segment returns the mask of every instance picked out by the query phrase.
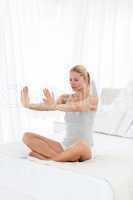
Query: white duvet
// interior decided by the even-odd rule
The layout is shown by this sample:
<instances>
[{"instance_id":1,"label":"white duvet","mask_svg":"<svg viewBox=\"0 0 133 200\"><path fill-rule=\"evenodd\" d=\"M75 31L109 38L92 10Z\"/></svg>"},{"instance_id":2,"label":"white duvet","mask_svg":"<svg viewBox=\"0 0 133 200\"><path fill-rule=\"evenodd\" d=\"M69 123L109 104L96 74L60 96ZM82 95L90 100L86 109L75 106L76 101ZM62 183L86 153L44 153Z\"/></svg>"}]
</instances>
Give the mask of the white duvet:
<instances>
[{"instance_id":1,"label":"white duvet","mask_svg":"<svg viewBox=\"0 0 133 200\"><path fill-rule=\"evenodd\" d=\"M133 175L132 171L133 167L133 139L127 139L114 136L108 136L101 134L94 134L95 147L96 151L95 158L91 160L80 163L79 162L73 163L64 163L52 161L42 161L38 159L29 157L26 160L27 149L24 150L23 145L19 146L12 145L8 146L8 151L5 150L7 149L6 145L2 145L0 149L0 196L2 200L7 200L12 199L14 200L18 199L18 195L20 194L22 200L24 199L35 200L41 200L45 199L50 200L56 199L61 200L82 200L80 199L87 200L89 199L94 200L133 200ZM6 190L9 192L9 199L4 192ZM16 191L16 199L14 197L14 191ZM10 198L12 196L14 198Z\"/></svg>"}]
</instances>

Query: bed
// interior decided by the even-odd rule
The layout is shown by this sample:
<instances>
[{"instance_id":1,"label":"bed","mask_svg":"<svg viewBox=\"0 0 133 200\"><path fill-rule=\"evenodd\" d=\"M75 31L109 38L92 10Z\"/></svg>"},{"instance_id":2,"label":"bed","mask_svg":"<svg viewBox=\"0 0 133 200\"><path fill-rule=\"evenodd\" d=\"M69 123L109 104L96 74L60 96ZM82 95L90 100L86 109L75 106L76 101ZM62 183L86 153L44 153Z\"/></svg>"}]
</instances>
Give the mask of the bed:
<instances>
[{"instance_id":1,"label":"bed","mask_svg":"<svg viewBox=\"0 0 133 200\"><path fill-rule=\"evenodd\" d=\"M133 200L133 175L132 171L133 167L133 143L130 139L120 138L113 136L109 136L102 134L94 133L94 137L96 145L96 149L95 158L92 160L82 162L70 163L64 163L53 161L45 161L39 160L35 158L27 157L28 149L21 143L12 143L0 146L0 196L2 200L7 200L11 199L16 200L20 199L25 200L40 200L45 199L50 200L55 199L62 200L76 200L74 199L81 200L81 199L88 200L88 199L95 200Z\"/></svg>"},{"instance_id":2,"label":"bed","mask_svg":"<svg viewBox=\"0 0 133 200\"><path fill-rule=\"evenodd\" d=\"M133 200L133 175L132 171L133 167L133 140L129 138L119 137L98 133L95 130L94 134L95 148L95 157L91 160L86 161L82 162L67 162L45 161L35 158L27 156L29 149L22 143L16 143L0 144L0 198L3 200L45 200L43 199L51 200L55 199L62 200L122 200Z\"/></svg>"}]
</instances>

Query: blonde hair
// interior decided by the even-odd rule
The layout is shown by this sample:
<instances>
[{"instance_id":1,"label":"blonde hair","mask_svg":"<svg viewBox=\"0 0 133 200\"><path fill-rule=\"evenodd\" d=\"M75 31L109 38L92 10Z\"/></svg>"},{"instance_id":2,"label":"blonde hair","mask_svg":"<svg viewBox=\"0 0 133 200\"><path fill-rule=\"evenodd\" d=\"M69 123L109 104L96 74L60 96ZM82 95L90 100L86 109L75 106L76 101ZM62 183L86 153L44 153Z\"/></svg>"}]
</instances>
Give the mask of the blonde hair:
<instances>
[{"instance_id":1,"label":"blonde hair","mask_svg":"<svg viewBox=\"0 0 133 200\"><path fill-rule=\"evenodd\" d=\"M86 81L87 79L89 86L90 84L90 75L88 71L86 69L84 65L77 65L73 66L70 70L72 72L73 71L78 73L82 76L83 76Z\"/></svg>"}]
</instances>

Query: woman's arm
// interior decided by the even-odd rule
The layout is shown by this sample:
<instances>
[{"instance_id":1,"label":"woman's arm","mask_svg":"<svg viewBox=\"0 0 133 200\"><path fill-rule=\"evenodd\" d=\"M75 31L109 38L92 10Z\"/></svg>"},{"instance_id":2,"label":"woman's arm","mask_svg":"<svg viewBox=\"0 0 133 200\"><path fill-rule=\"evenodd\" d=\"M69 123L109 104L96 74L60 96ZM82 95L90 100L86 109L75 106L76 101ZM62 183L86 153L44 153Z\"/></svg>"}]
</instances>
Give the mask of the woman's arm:
<instances>
[{"instance_id":1,"label":"woman's arm","mask_svg":"<svg viewBox=\"0 0 133 200\"><path fill-rule=\"evenodd\" d=\"M56 104L53 93L52 95L51 95L48 89L45 89L43 90L45 97L44 101L46 102L42 103L34 104L36 103L30 103L30 101L28 88L27 86L25 87L21 90L21 102L24 107L30 109L41 111L55 110L55 106Z\"/></svg>"},{"instance_id":2,"label":"woman's arm","mask_svg":"<svg viewBox=\"0 0 133 200\"><path fill-rule=\"evenodd\" d=\"M72 102L65 104L56 104L56 108L55 109L60 111L69 112L81 112L96 111L97 109L98 101L98 97L90 96L92 97L90 97L87 99L80 101L76 102Z\"/></svg>"},{"instance_id":3,"label":"woman's arm","mask_svg":"<svg viewBox=\"0 0 133 200\"><path fill-rule=\"evenodd\" d=\"M65 104L66 100L66 99L68 95L63 95L59 96L57 100L55 102L54 95L51 95L47 89L47 91L45 90L44 92L45 96L44 103L36 104L30 103L28 107L30 109L32 109L42 111L53 111L57 110L56 107L58 104Z\"/></svg>"},{"instance_id":4,"label":"woman's arm","mask_svg":"<svg viewBox=\"0 0 133 200\"><path fill-rule=\"evenodd\" d=\"M35 104L34 103L30 103L27 108L34 110L43 111L55 111L56 109L56 108L55 104L51 104L51 105L43 103Z\"/></svg>"},{"instance_id":5,"label":"woman's arm","mask_svg":"<svg viewBox=\"0 0 133 200\"><path fill-rule=\"evenodd\" d=\"M52 102L51 96L47 95L45 95L46 97L46 102L37 104L31 103L30 102L28 93L28 89L26 86L21 92L21 99L22 105L26 108L27 108L40 111L53 111L57 110L67 112L84 112L93 111L97 110L98 100L98 98L96 97L90 97L87 99L81 101L75 102L70 102L66 104L66 101L69 96L70 95L62 95L58 98L56 102L55 103L54 98ZM49 100L50 98L50 102Z\"/></svg>"},{"instance_id":6,"label":"woman's arm","mask_svg":"<svg viewBox=\"0 0 133 200\"><path fill-rule=\"evenodd\" d=\"M94 97L94 95L92 98L92 96L87 99L81 101L75 102L71 102L66 104L65 101L66 96L64 95L63 95L59 97L55 104L48 105L46 104L30 104L29 108L32 109L44 111L46 110L48 111L52 110L51 111L59 110L57 111L72 112L82 112L95 111L97 110L98 102L98 97Z\"/></svg>"},{"instance_id":7,"label":"woman's arm","mask_svg":"<svg viewBox=\"0 0 133 200\"><path fill-rule=\"evenodd\" d=\"M45 98L44 100L43 98L44 102L45 103L30 103L30 101L28 87L24 87L21 91L21 102L24 107L30 109L41 111L50 111L54 110L52 111L56 110L56 104L60 103L64 103L64 95L60 96L57 100L56 102L53 94L51 95L48 89L44 89L43 91Z\"/></svg>"}]
</instances>

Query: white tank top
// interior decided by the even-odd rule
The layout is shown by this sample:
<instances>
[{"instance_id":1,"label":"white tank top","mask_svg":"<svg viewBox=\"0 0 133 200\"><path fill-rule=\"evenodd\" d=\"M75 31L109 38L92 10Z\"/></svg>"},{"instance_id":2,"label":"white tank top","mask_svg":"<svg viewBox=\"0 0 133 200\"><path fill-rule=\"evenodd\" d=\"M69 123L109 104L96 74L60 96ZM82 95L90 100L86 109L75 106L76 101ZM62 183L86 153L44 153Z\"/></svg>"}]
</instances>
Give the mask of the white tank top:
<instances>
[{"instance_id":1,"label":"white tank top","mask_svg":"<svg viewBox=\"0 0 133 200\"><path fill-rule=\"evenodd\" d=\"M65 139L64 137L63 144L67 147L68 147L77 141L81 139L83 139L88 142L90 146L93 146L93 137L92 133L93 131L93 127L95 116L96 111L90 111L88 112L66 112L65 114L64 121L65 119L66 132Z\"/></svg>"},{"instance_id":2,"label":"white tank top","mask_svg":"<svg viewBox=\"0 0 133 200\"><path fill-rule=\"evenodd\" d=\"M96 111L91 111L87 112L65 112L64 120L65 122L66 130L65 137L63 141L63 144L67 147L68 147L77 141L81 139L83 139L91 146L95 145L94 144L93 139L93 126L95 118ZM98 96L96 87L95 82L93 79L91 82L91 91L94 96Z\"/></svg>"}]
</instances>

